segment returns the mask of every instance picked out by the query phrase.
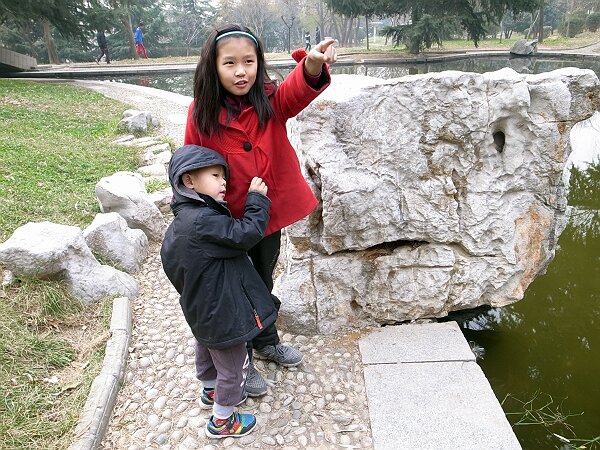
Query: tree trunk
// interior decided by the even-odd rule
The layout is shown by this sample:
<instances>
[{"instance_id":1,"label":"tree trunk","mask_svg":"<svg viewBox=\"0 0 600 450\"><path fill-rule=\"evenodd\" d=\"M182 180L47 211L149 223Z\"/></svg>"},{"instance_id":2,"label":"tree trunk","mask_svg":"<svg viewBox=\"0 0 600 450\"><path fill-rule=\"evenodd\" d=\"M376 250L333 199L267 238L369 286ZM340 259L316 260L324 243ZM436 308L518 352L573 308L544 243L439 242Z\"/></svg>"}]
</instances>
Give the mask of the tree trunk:
<instances>
[{"instance_id":1,"label":"tree trunk","mask_svg":"<svg viewBox=\"0 0 600 450\"><path fill-rule=\"evenodd\" d=\"M326 33L322 36L324 37L328 36L334 37L338 39L340 45L344 45L341 39L340 26L339 28L338 20L337 16L333 15L332 14L333 32L328 34Z\"/></svg>"},{"instance_id":2,"label":"tree trunk","mask_svg":"<svg viewBox=\"0 0 600 450\"><path fill-rule=\"evenodd\" d=\"M502 42L503 32L503 18L500 22L499 26L500 28L499 34L500 38L500 42Z\"/></svg>"},{"instance_id":3,"label":"tree trunk","mask_svg":"<svg viewBox=\"0 0 600 450\"><path fill-rule=\"evenodd\" d=\"M344 24L343 30L343 34L342 38L344 43L345 42L348 46L350 43L353 26L354 21L352 17L348 18L344 18L343 24Z\"/></svg>"},{"instance_id":4,"label":"tree trunk","mask_svg":"<svg viewBox=\"0 0 600 450\"><path fill-rule=\"evenodd\" d=\"M567 38L570 37L570 20L573 2L569 2L569 0L567 0L567 4L566 19L567 23L566 24L566 36ZM571 3L571 7L569 7L569 3Z\"/></svg>"},{"instance_id":5,"label":"tree trunk","mask_svg":"<svg viewBox=\"0 0 600 450\"><path fill-rule=\"evenodd\" d=\"M326 36L330 36L331 34L332 33L327 34L328 32L329 31L325 29L325 20L324 9L323 1L319 1L317 5L318 23L319 28L321 31L321 39L322 39Z\"/></svg>"},{"instance_id":6,"label":"tree trunk","mask_svg":"<svg viewBox=\"0 0 600 450\"><path fill-rule=\"evenodd\" d=\"M366 44L367 52L369 49L369 16L367 15L365 15L366 36Z\"/></svg>"},{"instance_id":7,"label":"tree trunk","mask_svg":"<svg viewBox=\"0 0 600 450\"><path fill-rule=\"evenodd\" d=\"M531 13L531 17L532 17L530 26L525 37L525 39L529 39L531 35L532 38L538 36L539 32L539 22L540 18L541 10L538 10L535 15L535 17L533 12Z\"/></svg>"},{"instance_id":8,"label":"tree trunk","mask_svg":"<svg viewBox=\"0 0 600 450\"><path fill-rule=\"evenodd\" d=\"M539 17L538 43L542 43L544 39L544 1L542 0L540 4Z\"/></svg>"},{"instance_id":9,"label":"tree trunk","mask_svg":"<svg viewBox=\"0 0 600 450\"><path fill-rule=\"evenodd\" d=\"M125 14L120 16L120 20L126 35L128 36L129 43L130 49L130 55L131 59L138 59L138 56L136 52L135 45L135 41L131 21L129 14Z\"/></svg>"},{"instance_id":10,"label":"tree trunk","mask_svg":"<svg viewBox=\"0 0 600 450\"><path fill-rule=\"evenodd\" d=\"M51 32L50 28L50 24L48 20L44 18L42 21L44 35L44 39L47 50L49 62L51 64L59 64L60 62Z\"/></svg>"},{"instance_id":11,"label":"tree trunk","mask_svg":"<svg viewBox=\"0 0 600 450\"><path fill-rule=\"evenodd\" d=\"M420 46L421 44L420 40L414 40L410 43L409 48L409 52L412 54L419 54L421 49ZM413 27L417 22L418 22L421 16L420 11L418 8L414 8L411 13L411 18Z\"/></svg>"},{"instance_id":12,"label":"tree trunk","mask_svg":"<svg viewBox=\"0 0 600 450\"><path fill-rule=\"evenodd\" d=\"M283 22L287 28L288 32L287 33L287 49L288 53L291 53L291 30L293 26L294 20L295 19L292 15L291 20L289 25L282 14L281 18Z\"/></svg>"},{"instance_id":13,"label":"tree trunk","mask_svg":"<svg viewBox=\"0 0 600 450\"><path fill-rule=\"evenodd\" d=\"M348 18L342 15L334 15L333 22L335 34L333 37L337 38L340 46L344 47L349 46L350 37L353 31L353 22L352 18ZM325 36L330 36L332 35L325 34Z\"/></svg>"}]
</instances>

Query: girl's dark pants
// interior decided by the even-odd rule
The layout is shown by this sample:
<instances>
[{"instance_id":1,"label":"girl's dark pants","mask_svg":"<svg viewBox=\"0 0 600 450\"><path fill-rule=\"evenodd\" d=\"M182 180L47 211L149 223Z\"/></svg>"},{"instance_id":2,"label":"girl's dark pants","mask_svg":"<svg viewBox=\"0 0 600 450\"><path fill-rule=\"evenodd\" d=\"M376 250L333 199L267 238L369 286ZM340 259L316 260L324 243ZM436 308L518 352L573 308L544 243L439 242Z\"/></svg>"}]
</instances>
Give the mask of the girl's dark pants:
<instances>
[{"instance_id":1,"label":"girl's dark pants","mask_svg":"<svg viewBox=\"0 0 600 450\"><path fill-rule=\"evenodd\" d=\"M280 253L281 231L278 231L265 237L248 252L255 268L270 292L273 288L273 273ZM250 359L252 359L252 348L260 349L268 345L275 345L280 342L275 323L264 329L260 334L247 344ZM281 303L277 297L271 294L272 301L276 309L279 310Z\"/></svg>"}]
</instances>

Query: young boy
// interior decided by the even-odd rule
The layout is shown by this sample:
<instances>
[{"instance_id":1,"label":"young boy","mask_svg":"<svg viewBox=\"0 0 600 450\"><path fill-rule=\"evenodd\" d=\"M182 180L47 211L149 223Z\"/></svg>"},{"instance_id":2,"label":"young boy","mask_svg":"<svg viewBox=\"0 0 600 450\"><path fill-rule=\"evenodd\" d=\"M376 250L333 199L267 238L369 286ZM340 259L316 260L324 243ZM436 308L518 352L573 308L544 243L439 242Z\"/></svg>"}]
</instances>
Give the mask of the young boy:
<instances>
[{"instance_id":1,"label":"young boy","mask_svg":"<svg viewBox=\"0 0 600 450\"><path fill-rule=\"evenodd\" d=\"M197 377L203 384L201 403L212 407L213 413L207 424L206 435L213 438L240 437L252 431L257 423L254 415L234 412L234 407L245 400L244 386L249 363L246 342L252 340L264 328L276 322L277 314L268 290L249 259L247 251L263 238L269 218L268 211L270 204L265 183L258 177L250 181L244 216L240 220L232 218L224 200L229 170L226 161L215 151L195 145L184 145L173 154L169 167L169 179L173 189L172 209L175 216L165 235L161 250L162 263L165 273L179 293L183 313L196 339L196 363Z\"/></svg>"}]
</instances>

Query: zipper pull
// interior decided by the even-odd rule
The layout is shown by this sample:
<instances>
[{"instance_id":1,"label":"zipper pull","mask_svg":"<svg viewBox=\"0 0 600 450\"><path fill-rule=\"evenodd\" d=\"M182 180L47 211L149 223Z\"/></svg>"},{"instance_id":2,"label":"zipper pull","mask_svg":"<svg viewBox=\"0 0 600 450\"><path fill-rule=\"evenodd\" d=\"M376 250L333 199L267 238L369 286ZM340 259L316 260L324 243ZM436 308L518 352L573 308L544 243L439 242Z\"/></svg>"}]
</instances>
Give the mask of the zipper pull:
<instances>
[{"instance_id":1,"label":"zipper pull","mask_svg":"<svg viewBox=\"0 0 600 450\"><path fill-rule=\"evenodd\" d=\"M258 314L256 310L254 308L253 313L254 311L255 320L257 324L259 329L263 329L263 326L261 322Z\"/></svg>"}]
</instances>

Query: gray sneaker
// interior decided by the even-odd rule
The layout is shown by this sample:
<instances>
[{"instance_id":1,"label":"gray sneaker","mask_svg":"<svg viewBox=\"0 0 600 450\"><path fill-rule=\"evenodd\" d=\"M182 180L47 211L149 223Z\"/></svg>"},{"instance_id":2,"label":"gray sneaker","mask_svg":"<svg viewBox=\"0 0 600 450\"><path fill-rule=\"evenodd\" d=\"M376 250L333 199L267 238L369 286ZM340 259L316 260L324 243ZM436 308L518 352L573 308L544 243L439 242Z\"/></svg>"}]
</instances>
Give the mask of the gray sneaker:
<instances>
[{"instance_id":1,"label":"gray sneaker","mask_svg":"<svg viewBox=\"0 0 600 450\"><path fill-rule=\"evenodd\" d=\"M266 394L267 390L267 384L265 380L261 374L257 371L252 363L249 366L248 372L246 380L245 391L249 397L257 397Z\"/></svg>"},{"instance_id":2,"label":"gray sneaker","mask_svg":"<svg viewBox=\"0 0 600 450\"><path fill-rule=\"evenodd\" d=\"M260 349L254 349L254 353L257 358L270 360L285 367L295 367L302 363L303 359L303 355L298 349L281 344L275 345L268 345L259 350Z\"/></svg>"}]
</instances>

